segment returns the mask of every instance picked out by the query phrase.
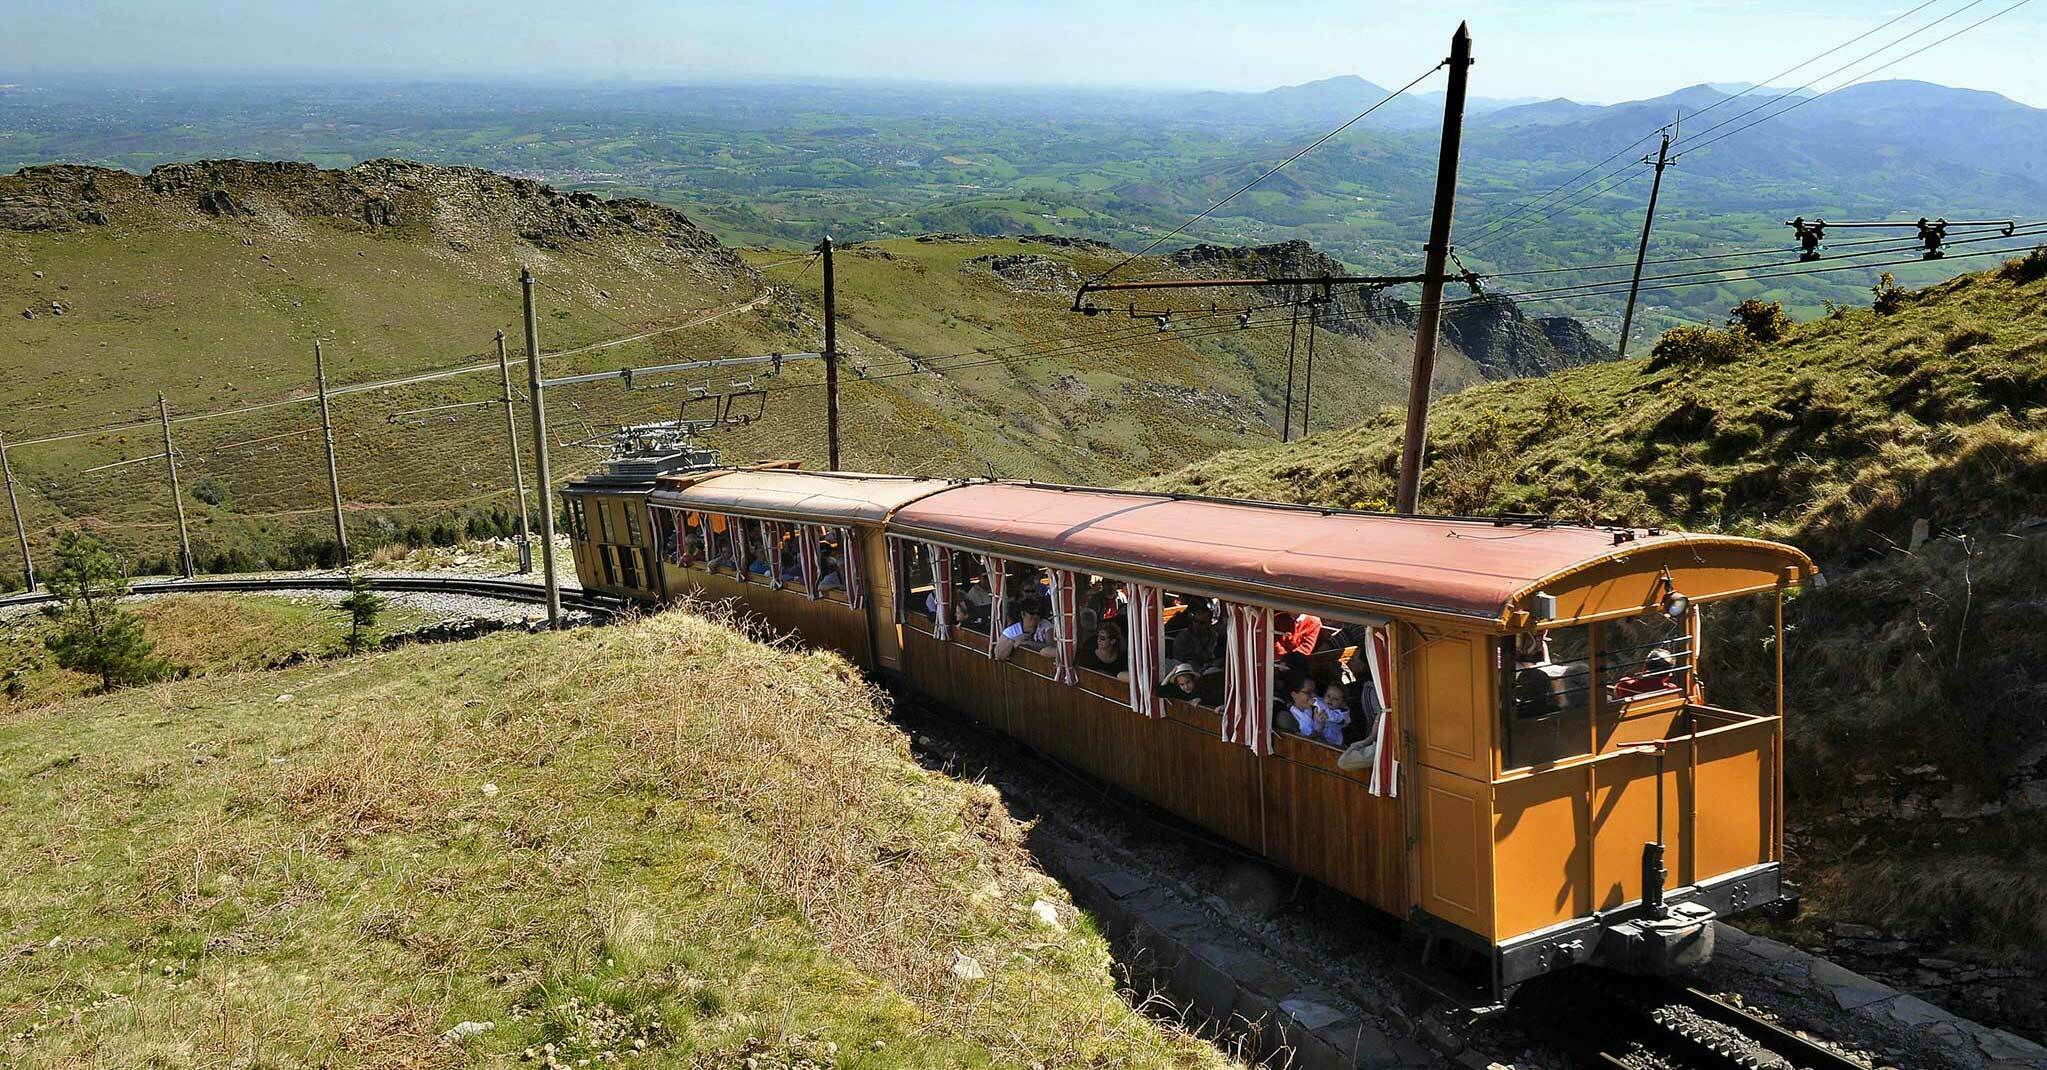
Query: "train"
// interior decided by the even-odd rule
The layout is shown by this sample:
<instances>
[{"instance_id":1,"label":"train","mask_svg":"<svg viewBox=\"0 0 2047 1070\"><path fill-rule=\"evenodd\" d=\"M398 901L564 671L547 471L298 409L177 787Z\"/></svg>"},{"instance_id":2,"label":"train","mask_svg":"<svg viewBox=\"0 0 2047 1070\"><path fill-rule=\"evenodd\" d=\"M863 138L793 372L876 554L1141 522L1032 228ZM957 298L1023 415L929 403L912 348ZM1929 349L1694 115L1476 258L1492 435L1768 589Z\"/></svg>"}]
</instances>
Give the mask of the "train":
<instances>
[{"instance_id":1,"label":"train","mask_svg":"<svg viewBox=\"0 0 2047 1070\"><path fill-rule=\"evenodd\" d=\"M1428 949L1461 948L1502 998L1535 977L1585 963L1662 976L1685 972L1712 957L1714 919L1796 906L1784 878L1784 599L1819 573L1797 548L1756 538L1534 519L1400 515L1032 482L805 470L791 461L728 466L694 450L619 459L566 485L559 503L584 587L650 603L725 598L807 644L837 651L875 676L1202 828L1278 866L1356 898L1410 926Z\"/></svg>"}]
</instances>

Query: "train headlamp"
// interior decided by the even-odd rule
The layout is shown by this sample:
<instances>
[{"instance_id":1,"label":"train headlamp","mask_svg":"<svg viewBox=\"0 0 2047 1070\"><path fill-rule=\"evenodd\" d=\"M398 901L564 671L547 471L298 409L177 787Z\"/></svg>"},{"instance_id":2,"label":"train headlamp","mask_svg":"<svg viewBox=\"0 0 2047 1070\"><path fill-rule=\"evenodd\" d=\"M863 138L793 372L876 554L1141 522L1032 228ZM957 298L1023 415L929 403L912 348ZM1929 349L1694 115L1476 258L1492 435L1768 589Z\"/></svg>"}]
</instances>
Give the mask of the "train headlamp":
<instances>
[{"instance_id":1,"label":"train headlamp","mask_svg":"<svg viewBox=\"0 0 2047 1070\"><path fill-rule=\"evenodd\" d=\"M1690 610L1690 599L1676 590L1673 578L1666 567L1658 578L1657 585L1664 593L1659 605L1663 613L1672 620L1683 620Z\"/></svg>"}]
</instances>

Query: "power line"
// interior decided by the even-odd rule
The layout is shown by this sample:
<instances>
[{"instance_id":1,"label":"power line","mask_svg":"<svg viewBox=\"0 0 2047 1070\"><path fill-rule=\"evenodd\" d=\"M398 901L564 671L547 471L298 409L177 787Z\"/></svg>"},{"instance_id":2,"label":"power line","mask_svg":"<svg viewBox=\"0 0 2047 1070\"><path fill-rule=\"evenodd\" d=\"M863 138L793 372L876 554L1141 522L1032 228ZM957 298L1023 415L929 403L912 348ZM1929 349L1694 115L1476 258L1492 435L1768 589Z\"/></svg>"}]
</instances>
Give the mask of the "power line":
<instances>
[{"instance_id":1,"label":"power line","mask_svg":"<svg viewBox=\"0 0 2047 1070\"><path fill-rule=\"evenodd\" d=\"M1607 163L1627 153L1650 138L1655 136L1664 127L1660 127L1642 136L1629 145L1587 168L1576 175L1529 202L1525 202L1508 216L1491 223L1482 223L1480 227L1481 233L1475 236L1475 240L1471 243L1467 244L1467 248L1475 248L1480 244L1489 244L1503 233L1507 228L1507 224L1535 203L1546 199ZM1813 84L1858 63L1897 45L1925 31L1983 1L1981 0L1970 0L1967 4L1935 20L1917 28L1875 50L1832 71L1813 79L1804 85L1771 98L1771 99L1732 118L1691 136L1695 138L1720 128L1760 109L1765 108L1801 90L1809 88ZM1876 34L1932 5L1938 0L1927 0L1905 12L1877 26L1791 67L1765 80L1765 82L1774 80L1826 57ZM1694 116L1701 115L1733 100L1742 97L1760 87L1765 83L1756 83L1738 93L1723 98L1695 112ZM1589 185L1596 185L1637 165L1631 162L1620 169L1592 181ZM1916 51L1891 62L1886 67L1908 58L1951 38L1956 35L1952 34L1947 38L1943 38ZM1566 210L1572 205L1567 205L1562 208L1551 212L1536 222L1544 222ZM1622 183L1617 183L1606 188L1613 189L1629 179L1624 179ZM1801 103L1808 101L1817 97L1802 98ZM1572 204L1580 203L1587 198L1581 197ZM2030 0L2019 0L2019 4L2014 4L2015 7ZM1858 77L1864 77L1877 72L1872 71ZM1783 110L1787 112L1793 108L1787 108ZM1879 66L1878 71L1886 68ZM1590 196L1598 196L1597 192ZM1515 227L1511 229L1521 229L1521 227ZM1795 103L1792 107L1799 106ZM1577 187L1581 189L1586 187Z\"/></svg>"},{"instance_id":2,"label":"power line","mask_svg":"<svg viewBox=\"0 0 2047 1070\"><path fill-rule=\"evenodd\" d=\"M1834 46L1826 51L1795 64L1739 92L1701 108L1693 116L1702 115L1800 69L1869 37L1930 6L1940 0L1924 0L1920 4L1882 24ZM1495 223L1488 217L1477 222L1474 227L1481 231L1502 226L1522 210L1562 190L1615 159L1630 152L1658 134L1664 128L1658 127L1536 197L1522 202L1509 211L1513 214Z\"/></svg>"},{"instance_id":3,"label":"power line","mask_svg":"<svg viewBox=\"0 0 2047 1070\"><path fill-rule=\"evenodd\" d=\"M1182 233L1189 227L1215 212L1272 175L1283 169L1409 90L1448 63L1447 59L1433 66L1400 88L1389 93L1366 109L1313 141L1181 224L1172 231L1154 240L1143 249L1130 255L1106 270L1090 278L1089 282L1107 277L1133 261L1153 251L1165 242Z\"/></svg>"},{"instance_id":4,"label":"power line","mask_svg":"<svg viewBox=\"0 0 2047 1070\"><path fill-rule=\"evenodd\" d=\"M1801 98L1782 110L1765 116L1685 150L1685 154L1702 149L1766 121L1776 118L1806 104L1824 97L1917 56L1928 50L1964 34L2031 2L2031 0L2017 0L2012 4L1960 29L1905 54L1894 58L1841 84L1809 97ZM1913 33L1920 32L1981 2L1981 0L1972 0L1969 3ZM1699 137L1708 134L1743 116L1738 116L1692 136ZM1909 34L1883 47L1888 48L1914 35ZM1753 113L1754 108L1742 115ZM1875 55L1875 51L1864 58Z\"/></svg>"}]
</instances>

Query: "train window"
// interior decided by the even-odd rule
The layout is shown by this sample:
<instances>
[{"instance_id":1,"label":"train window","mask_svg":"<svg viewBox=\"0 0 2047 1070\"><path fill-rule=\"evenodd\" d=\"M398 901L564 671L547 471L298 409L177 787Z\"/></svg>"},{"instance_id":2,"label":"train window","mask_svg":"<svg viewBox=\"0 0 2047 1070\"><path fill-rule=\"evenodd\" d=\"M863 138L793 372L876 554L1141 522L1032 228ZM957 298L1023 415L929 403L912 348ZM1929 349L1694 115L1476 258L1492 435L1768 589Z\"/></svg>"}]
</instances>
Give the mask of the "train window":
<instances>
[{"instance_id":1,"label":"train window","mask_svg":"<svg viewBox=\"0 0 2047 1070\"><path fill-rule=\"evenodd\" d=\"M1127 595L1123 584L1098 576L1077 573L1076 616L1077 644L1076 665L1081 669L1120 679L1128 679L1130 646L1127 631Z\"/></svg>"},{"instance_id":2,"label":"train window","mask_svg":"<svg viewBox=\"0 0 2047 1070\"><path fill-rule=\"evenodd\" d=\"M690 567L702 566L707 560L707 548L702 515L694 513L670 515L682 517L681 543L679 553L680 564Z\"/></svg>"},{"instance_id":3,"label":"train window","mask_svg":"<svg viewBox=\"0 0 2047 1070\"><path fill-rule=\"evenodd\" d=\"M937 607L935 582L932 572L931 550L928 544L905 540L890 540L897 551L896 559L900 574L896 578L897 589L902 592L901 603L906 615L921 620L926 628L931 628Z\"/></svg>"},{"instance_id":4,"label":"train window","mask_svg":"<svg viewBox=\"0 0 2047 1070\"><path fill-rule=\"evenodd\" d=\"M1276 729L1308 737L1322 743L1341 748L1372 739L1381 708L1374 685L1369 648L1369 626L1363 622L1325 620L1317 637L1317 646L1307 657L1307 670L1281 665L1275 706L1283 702L1286 708L1277 710ZM1312 698L1319 706L1300 707L1299 698Z\"/></svg>"},{"instance_id":5,"label":"train window","mask_svg":"<svg viewBox=\"0 0 2047 1070\"><path fill-rule=\"evenodd\" d=\"M1502 708L1504 727L1503 760L1506 769L1542 764L1591 752L1591 704L1592 672L1589 658L1590 628L1574 627L1521 633L1501 640Z\"/></svg>"},{"instance_id":6,"label":"train window","mask_svg":"<svg viewBox=\"0 0 2047 1070\"><path fill-rule=\"evenodd\" d=\"M1160 597L1165 640L1160 692L1166 697L1214 708L1222 706L1226 677L1227 626L1221 617L1221 608L1212 598L1163 590Z\"/></svg>"},{"instance_id":7,"label":"train window","mask_svg":"<svg viewBox=\"0 0 2047 1070\"><path fill-rule=\"evenodd\" d=\"M628 544L635 546L644 546L644 530L641 509L631 505L625 505L622 509L626 517L628 533Z\"/></svg>"},{"instance_id":8,"label":"train window","mask_svg":"<svg viewBox=\"0 0 2047 1070\"><path fill-rule=\"evenodd\" d=\"M1777 678L1777 644L1781 638L1775 628L1775 601L1767 596L1710 603L1698 607L1696 622L1697 687L1703 692L1702 700L1720 709L1749 714L1773 715L1776 711Z\"/></svg>"},{"instance_id":9,"label":"train window","mask_svg":"<svg viewBox=\"0 0 2047 1070\"><path fill-rule=\"evenodd\" d=\"M612 510L607 502L600 500L595 503L601 531L601 542L608 544L615 543L614 531L612 519Z\"/></svg>"},{"instance_id":10,"label":"train window","mask_svg":"<svg viewBox=\"0 0 2047 1070\"><path fill-rule=\"evenodd\" d=\"M745 525L745 543L746 559L742 578L766 582L770 577L774 548L770 541L768 525L763 520L747 519L740 522Z\"/></svg>"},{"instance_id":11,"label":"train window","mask_svg":"<svg viewBox=\"0 0 2047 1070\"><path fill-rule=\"evenodd\" d=\"M1603 711L1641 699L1685 695L1689 690L1693 665L1693 640L1684 618L1675 620L1660 612L1601 623L1597 637L1599 682Z\"/></svg>"},{"instance_id":12,"label":"train window","mask_svg":"<svg viewBox=\"0 0 2047 1070\"><path fill-rule=\"evenodd\" d=\"M639 580L637 565L639 550L620 546L615 551L620 567L622 586L637 589L641 587Z\"/></svg>"},{"instance_id":13,"label":"train window","mask_svg":"<svg viewBox=\"0 0 2047 1070\"><path fill-rule=\"evenodd\" d=\"M729 572L733 566L732 534L729 518L718 514L702 514L700 518L702 525L707 570L713 572Z\"/></svg>"},{"instance_id":14,"label":"train window","mask_svg":"<svg viewBox=\"0 0 2047 1070\"><path fill-rule=\"evenodd\" d=\"M651 510L656 545L661 561L671 564L683 564L682 542L676 512L665 508L655 508Z\"/></svg>"},{"instance_id":15,"label":"train window","mask_svg":"<svg viewBox=\"0 0 2047 1070\"><path fill-rule=\"evenodd\" d=\"M584 499L579 496L563 494L563 514L567 522L571 538L578 541L588 541L588 529L586 523Z\"/></svg>"},{"instance_id":16,"label":"train window","mask_svg":"<svg viewBox=\"0 0 2047 1070\"><path fill-rule=\"evenodd\" d=\"M598 549L600 558L604 567L604 577L606 585L615 587L619 585L618 567L616 561L615 548L601 545Z\"/></svg>"},{"instance_id":17,"label":"train window","mask_svg":"<svg viewBox=\"0 0 2047 1070\"><path fill-rule=\"evenodd\" d=\"M938 551L951 554L951 572L953 584L954 618L959 628L986 636L994 613L991 585L980 556L962 551L946 550L942 548Z\"/></svg>"},{"instance_id":18,"label":"train window","mask_svg":"<svg viewBox=\"0 0 2047 1070\"><path fill-rule=\"evenodd\" d=\"M828 527L817 529L817 561L819 598L841 602L848 602L843 528Z\"/></svg>"}]
</instances>

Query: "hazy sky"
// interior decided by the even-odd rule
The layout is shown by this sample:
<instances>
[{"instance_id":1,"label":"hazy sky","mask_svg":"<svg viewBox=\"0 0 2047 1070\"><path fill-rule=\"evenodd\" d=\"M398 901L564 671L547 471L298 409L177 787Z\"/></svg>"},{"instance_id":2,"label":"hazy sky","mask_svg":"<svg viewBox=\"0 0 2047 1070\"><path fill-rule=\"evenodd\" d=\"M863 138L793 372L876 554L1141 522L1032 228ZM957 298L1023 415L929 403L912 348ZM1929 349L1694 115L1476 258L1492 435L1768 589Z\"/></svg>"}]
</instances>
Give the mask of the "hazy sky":
<instances>
[{"instance_id":1,"label":"hazy sky","mask_svg":"<svg viewBox=\"0 0 2047 1070\"><path fill-rule=\"evenodd\" d=\"M617 0L588 4L530 0L217 0L11 0L7 34L0 38L0 83L80 71L277 76L559 77L678 81L762 77L890 78L1027 85L1066 84L1262 89L1345 73L1396 86L1441 57L1458 18L1469 18L1476 40L1473 93L1485 96L1562 96L1601 102L1647 97L1702 81L1758 81L1913 8L1918 0L1475 0L1459 5L1373 0L1291 0L1271 3L1138 0L984 3L871 0L868 4L765 0L741 3ZM2047 2L2029 4L1881 74L1993 90L2037 106L2047 105ZM1788 86L1823 73L1944 14L1960 12L1909 42L1821 83L1823 87L2013 5L2009 0L1934 0L1925 10L1784 80Z\"/></svg>"}]
</instances>

